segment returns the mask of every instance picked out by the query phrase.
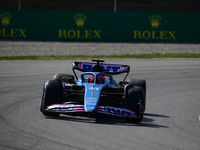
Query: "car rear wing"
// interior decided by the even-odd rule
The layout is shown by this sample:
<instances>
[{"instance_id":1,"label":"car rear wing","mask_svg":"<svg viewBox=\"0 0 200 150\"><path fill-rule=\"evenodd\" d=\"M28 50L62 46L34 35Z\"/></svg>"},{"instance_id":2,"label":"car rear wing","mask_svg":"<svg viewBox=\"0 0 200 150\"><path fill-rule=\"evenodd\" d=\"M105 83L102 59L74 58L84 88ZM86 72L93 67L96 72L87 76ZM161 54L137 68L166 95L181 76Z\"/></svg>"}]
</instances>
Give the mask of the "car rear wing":
<instances>
[{"instance_id":1,"label":"car rear wing","mask_svg":"<svg viewBox=\"0 0 200 150\"><path fill-rule=\"evenodd\" d=\"M124 79L125 82L125 80L128 75L130 71L130 66L128 65L111 64L101 64L103 63L99 64L103 67L105 73L109 74L114 75L125 73L127 73L127 74ZM72 69L76 78L77 79L78 79L76 74L74 70L78 70L84 72L92 72L92 70L93 66L97 65L96 63L82 62L74 62L72 65Z\"/></svg>"}]
</instances>

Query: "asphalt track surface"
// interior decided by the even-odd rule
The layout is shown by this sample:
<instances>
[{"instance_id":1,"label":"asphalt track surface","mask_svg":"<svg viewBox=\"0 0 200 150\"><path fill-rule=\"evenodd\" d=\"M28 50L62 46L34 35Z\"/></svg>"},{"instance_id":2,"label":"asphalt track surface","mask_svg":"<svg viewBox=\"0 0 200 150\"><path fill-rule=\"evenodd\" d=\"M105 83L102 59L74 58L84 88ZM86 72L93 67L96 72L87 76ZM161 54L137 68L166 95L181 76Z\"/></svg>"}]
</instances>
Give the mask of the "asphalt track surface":
<instances>
[{"instance_id":1,"label":"asphalt track surface","mask_svg":"<svg viewBox=\"0 0 200 150\"><path fill-rule=\"evenodd\" d=\"M143 121L139 124L126 123L123 119L115 118L93 118L85 116L78 116L62 115L58 118L48 117L44 117L39 110L39 104L42 94L42 90L43 84L47 79L51 79L55 73L72 73L71 66L73 60L36 61L0 61L0 149L5 150L41 150L45 149L52 150L106 150L131 150L135 149L140 150L169 150L173 149L180 150L199 150L200 144L200 63L200 59L126 59L122 60L106 60L107 63L129 64L132 68L128 78L143 79L147 80L147 109L144 115ZM118 81L122 76L114 76Z\"/></svg>"}]
</instances>

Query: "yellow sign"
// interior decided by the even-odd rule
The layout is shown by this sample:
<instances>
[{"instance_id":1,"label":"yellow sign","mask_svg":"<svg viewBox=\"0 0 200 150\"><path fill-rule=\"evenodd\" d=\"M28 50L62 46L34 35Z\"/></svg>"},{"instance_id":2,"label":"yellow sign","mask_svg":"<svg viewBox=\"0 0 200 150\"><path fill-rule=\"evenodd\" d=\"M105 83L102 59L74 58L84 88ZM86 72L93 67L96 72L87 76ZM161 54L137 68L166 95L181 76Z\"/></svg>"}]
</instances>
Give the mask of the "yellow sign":
<instances>
[{"instance_id":1,"label":"yellow sign","mask_svg":"<svg viewBox=\"0 0 200 150\"><path fill-rule=\"evenodd\" d=\"M67 38L74 39L72 38L83 39L100 39L102 38L100 34L101 32L101 30L74 30L73 29L67 30L61 29L63 30L58 30L58 35L59 33L58 37L61 38ZM75 21L77 26L80 28L84 26L85 21L87 17L83 14L76 14L78 15L74 16Z\"/></svg>"},{"instance_id":2,"label":"yellow sign","mask_svg":"<svg viewBox=\"0 0 200 150\"><path fill-rule=\"evenodd\" d=\"M156 29L157 28L158 28L160 23L161 17L160 17L157 15L151 15L153 16L149 17L150 22L152 27Z\"/></svg>"},{"instance_id":3,"label":"yellow sign","mask_svg":"<svg viewBox=\"0 0 200 150\"><path fill-rule=\"evenodd\" d=\"M25 37L23 38L27 37L25 33L26 29L9 29L7 30L6 28L2 28L0 31L0 35L3 37Z\"/></svg>"},{"instance_id":4,"label":"yellow sign","mask_svg":"<svg viewBox=\"0 0 200 150\"><path fill-rule=\"evenodd\" d=\"M158 32L154 31L149 31L147 30L143 31L135 30L133 31L134 33L134 37L132 38L137 39L153 39L153 40L157 39L164 40L176 40L176 39L175 35L176 31L156 31Z\"/></svg>"},{"instance_id":5,"label":"yellow sign","mask_svg":"<svg viewBox=\"0 0 200 150\"><path fill-rule=\"evenodd\" d=\"M71 38L86 39L97 39L95 38L101 39L101 38L100 34L101 30L83 30L85 31L77 30L68 30L70 31L63 30L59 30L59 38Z\"/></svg>"},{"instance_id":6,"label":"yellow sign","mask_svg":"<svg viewBox=\"0 0 200 150\"><path fill-rule=\"evenodd\" d=\"M176 31L156 31L150 30L152 31L144 30L142 31L138 30L134 30L133 33L133 39L139 39L150 40L148 39L157 40L176 40L176 35L175 37ZM150 22L152 27L153 28L155 29L159 27L160 23L160 22L162 18L157 15L151 15L153 16L149 17Z\"/></svg>"},{"instance_id":7,"label":"yellow sign","mask_svg":"<svg viewBox=\"0 0 200 150\"><path fill-rule=\"evenodd\" d=\"M85 14L76 14L78 15L74 16L75 21L78 27L83 27L86 19L87 17L83 15Z\"/></svg>"},{"instance_id":8,"label":"yellow sign","mask_svg":"<svg viewBox=\"0 0 200 150\"><path fill-rule=\"evenodd\" d=\"M12 15L8 14L10 13L4 12L6 13L2 13L0 16L2 24L2 25L6 26L9 25Z\"/></svg>"},{"instance_id":9,"label":"yellow sign","mask_svg":"<svg viewBox=\"0 0 200 150\"><path fill-rule=\"evenodd\" d=\"M26 29L21 29L13 28L5 27L1 29L0 30L0 36L3 37L15 37L13 38L20 37L18 38L22 37L25 38L27 37L25 33ZM3 26L7 26L11 23L10 22L12 15L9 14L11 13L4 12L6 13L2 13L0 16L1 20Z\"/></svg>"}]
</instances>

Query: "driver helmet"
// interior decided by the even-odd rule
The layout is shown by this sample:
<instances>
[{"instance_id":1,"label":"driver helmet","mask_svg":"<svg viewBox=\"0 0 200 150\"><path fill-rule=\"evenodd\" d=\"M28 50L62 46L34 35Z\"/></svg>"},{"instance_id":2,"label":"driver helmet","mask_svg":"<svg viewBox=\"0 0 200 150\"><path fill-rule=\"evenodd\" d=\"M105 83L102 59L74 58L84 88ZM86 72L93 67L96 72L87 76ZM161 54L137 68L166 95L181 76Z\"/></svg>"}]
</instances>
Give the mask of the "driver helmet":
<instances>
[{"instance_id":1,"label":"driver helmet","mask_svg":"<svg viewBox=\"0 0 200 150\"><path fill-rule=\"evenodd\" d=\"M89 79L89 82L92 83L94 82L94 75L91 75Z\"/></svg>"},{"instance_id":2,"label":"driver helmet","mask_svg":"<svg viewBox=\"0 0 200 150\"><path fill-rule=\"evenodd\" d=\"M98 76L97 77L97 83L103 84L103 79L104 79L102 75Z\"/></svg>"}]
</instances>

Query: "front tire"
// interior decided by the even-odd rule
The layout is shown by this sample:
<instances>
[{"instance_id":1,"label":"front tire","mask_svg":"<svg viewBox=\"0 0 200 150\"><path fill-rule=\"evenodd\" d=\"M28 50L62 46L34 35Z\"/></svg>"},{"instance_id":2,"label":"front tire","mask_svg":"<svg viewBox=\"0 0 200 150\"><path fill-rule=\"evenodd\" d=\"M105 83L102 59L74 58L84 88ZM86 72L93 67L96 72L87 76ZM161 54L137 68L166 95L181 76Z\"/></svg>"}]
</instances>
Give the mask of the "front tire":
<instances>
[{"instance_id":1,"label":"front tire","mask_svg":"<svg viewBox=\"0 0 200 150\"><path fill-rule=\"evenodd\" d=\"M60 104L62 103L63 95L63 91L62 82L60 80L56 79L57 80L50 80L45 83L43 90L43 94L41 102L41 107L40 109L44 116L55 116L55 117L59 116L59 113L49 112L48 113L45 109L49 106L53 104Z\"/></svg>"},{"instance_id":2,"label":"front tire","mask_svg":"<svg viewBox=\"0 0 200 150\"><path fill-rule=\"evenodd\" d=\"M126 108L131 110L136 113L139 117L140 118L126 118L126 122L131 123L140 123L142 121L144 113L144 109L143 108L142 103L144 96L144 92L142 88L138 86L131 86L133 87L128 87L127 91L126 102Z\"/></svg>"},{"instance_id":3,"label":"front tire","mask_svg":"<svg viewBox=\"0 0 200 150\"><path fill-rule=\"evenodd\" d=\"M139 86L143 89L144 93L144 96L142 104L143 105L144 113L146 109L146 81L144 80L132 79L128 79L129 85L132 86Z\"/></svg>"}]
</instances>

